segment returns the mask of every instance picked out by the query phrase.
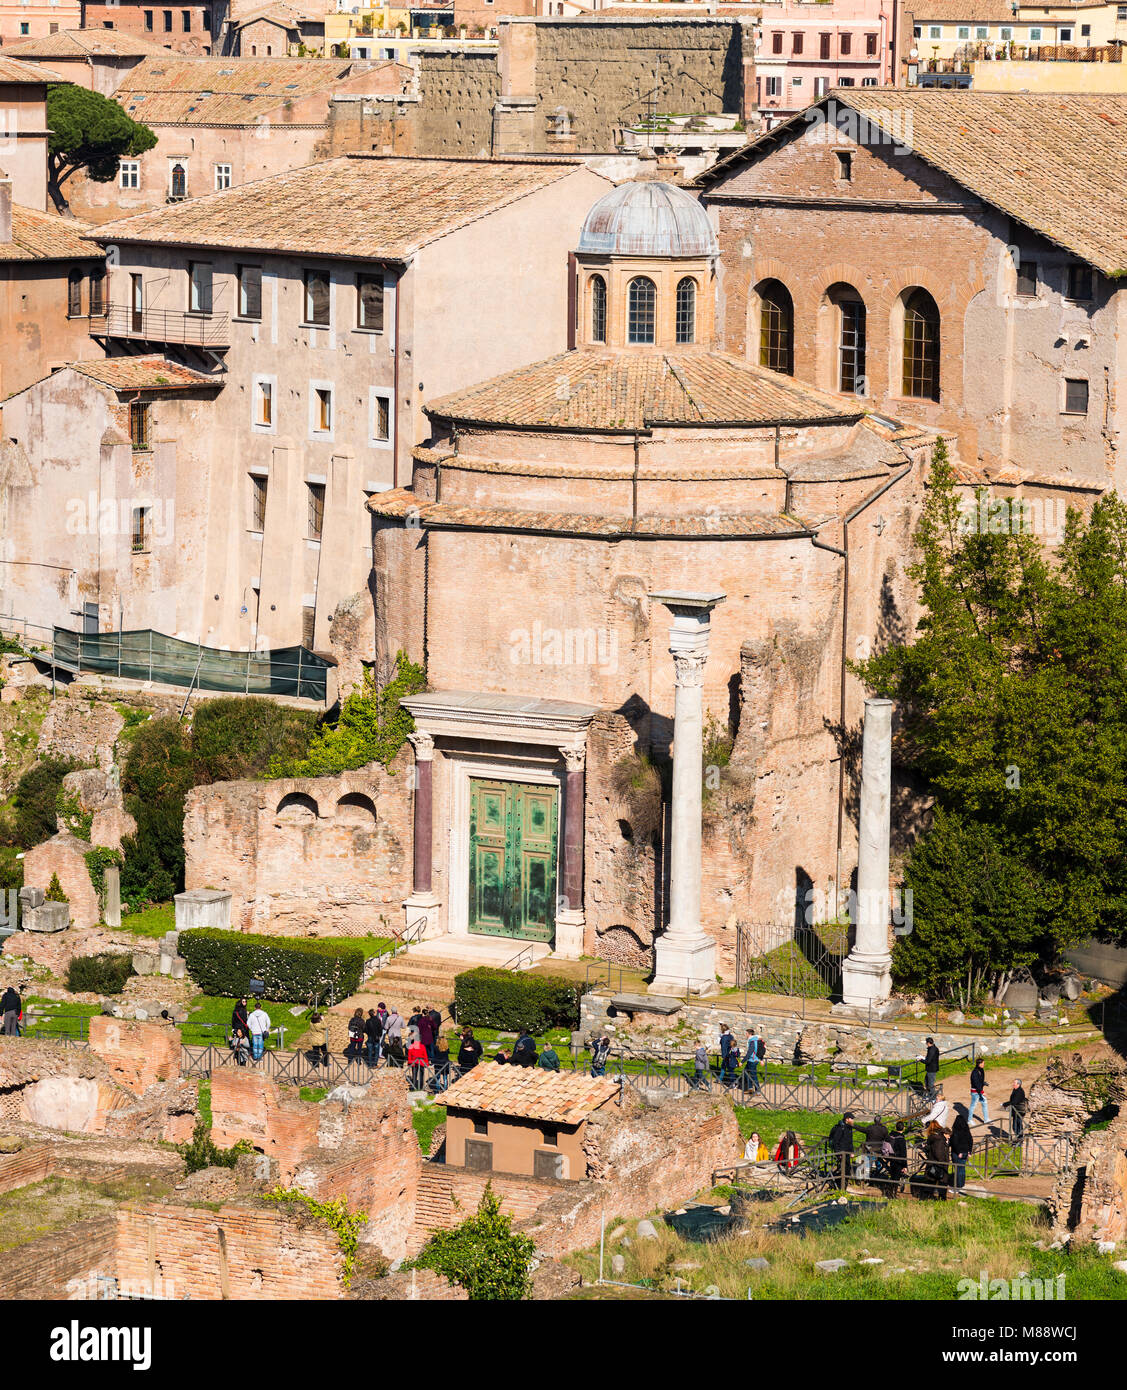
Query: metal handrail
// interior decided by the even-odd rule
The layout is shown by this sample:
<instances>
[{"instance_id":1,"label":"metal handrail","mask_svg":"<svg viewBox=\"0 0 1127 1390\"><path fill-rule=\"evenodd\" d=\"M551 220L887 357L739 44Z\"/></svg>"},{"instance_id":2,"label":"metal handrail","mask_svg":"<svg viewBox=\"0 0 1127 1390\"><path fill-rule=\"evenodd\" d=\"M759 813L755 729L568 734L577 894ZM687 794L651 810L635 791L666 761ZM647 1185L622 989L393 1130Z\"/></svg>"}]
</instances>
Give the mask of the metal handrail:
<instances>
[{"instance_id":1,"label":"metal handrail","mask_svg":"<svg viewBox=\"0 0 1127 1390\"><path fill-rule=\"evenodd\" d=\"M499 968L503 970L519 970L527 956L530 965L534 960L533 943L530 942L520 951L516 955L506 962Z\"/></svg>"},{"instance_id":2,"label":"metal handrail","mask_svg":"<svg viewBox=\"0 0 1127 1390\"><path fill-rule=\"evenodd\" d=\"M230 346L230 316L225 313L193 313L185 311L147 308L135 311L130 305L109 303L103 315L91 315L91 334L150 339L156 341L211 347Z\"/></svg>"},{"instance_id":3,"label":"metal handrail","mask_svg":"<svg viewBox=\"0 0 1127 1390\"><path fill-rule=\"evenodd\" d=\"M369 958L369 961L374 961L371 973L379 971L398 954L408 949L411 944L416 944L421 941L428 921L427 915L423 915L405 928L404 932L393 941L390 947ZM365 961L366 972L369 962Z\"/></svg>"}]
</instances>

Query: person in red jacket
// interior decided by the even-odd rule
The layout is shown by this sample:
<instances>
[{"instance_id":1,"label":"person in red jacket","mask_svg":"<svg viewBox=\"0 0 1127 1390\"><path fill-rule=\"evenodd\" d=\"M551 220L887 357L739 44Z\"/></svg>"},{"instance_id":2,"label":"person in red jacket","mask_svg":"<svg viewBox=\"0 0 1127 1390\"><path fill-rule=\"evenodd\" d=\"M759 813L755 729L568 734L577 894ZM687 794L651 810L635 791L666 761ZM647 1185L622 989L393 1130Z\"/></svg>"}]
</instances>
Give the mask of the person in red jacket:
<instances>
[{"instance_id":1,"label":"person in red jacket","mask_svg":"<svg viewBox=\"0 0 1127 1390\"><path fill-rule=\"evenodd\" d=\"M417 1038L409 1044L407 1055L407 1063L410 1070L410 1078L411 1090L420 1091L424 1088L426 1071L429 1064L429 1057L425 1045Z\"/></svg>"}]
</instances>

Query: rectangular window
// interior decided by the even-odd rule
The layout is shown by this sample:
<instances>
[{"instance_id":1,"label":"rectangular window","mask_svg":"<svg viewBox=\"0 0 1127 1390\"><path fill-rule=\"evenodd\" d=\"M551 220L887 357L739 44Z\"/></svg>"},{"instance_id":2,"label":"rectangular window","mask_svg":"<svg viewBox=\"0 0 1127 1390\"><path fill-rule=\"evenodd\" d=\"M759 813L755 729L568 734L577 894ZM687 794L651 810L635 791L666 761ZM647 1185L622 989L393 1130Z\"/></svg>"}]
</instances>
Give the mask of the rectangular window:
<instances>
[{"instance_id":1,"label":"rectangular window","mask_svg":"<svg viewBox=\"0 0 1127 1390\"><path fill-rule=\"evenodd\" d=\"M273 381L259 377L254 383L255 401L254 422L256 426L266 429L271 429L273 425Z\"/></svg>"},{"instance_id":2,"label":"rectangular window","mask_svg":"<svg viewBox=\"0 0 1127 1390\"><path fill-rule=\"evenodd\" d=\"M370 411L369 434L370 443L376 447L388 447L390 443L391 425L391 394L385 391L380 391L373 388L370 394Z\"/></svg>"},{"instance_id":3,"label":"rectangular window","mask_svg":"<svg viewBox=\"0 0 1127 1390\"><path fill-rule=\"evenodd\" d=\"M1087 24L1081 24L1080 31L1081 37L1089 37L1091 33L1091 26Z\"/></svg>"},{"instance_id":4,"label":"rectangular window","mask_svg":"<svg viewBox=\"0 0 1127 1390\"><path fill-rule=\"evenodd\" d=\"M826 95L828 88L828 77L818 76L814 78L814 96L816 100Z\"/></svg>"},{"instance_id":5,"label":"rectangular window","mask_svg":"<svg viewBox=\"0 0 1127 1390\"><path fill-rule=\"evenodd\" d=\"M119 166L119 184L122 189L139 189L139 160L121 160Z\"/></svg>"},{"instance_id":6,"label":"rectangular window","mask_svg":"<svg viewBox=\"0 0 1127 1390\"><path fill-rule=\"evenodd\" d=\"M1037 297L1037 291L1038 277L1037 262L1021 259L1017 271L1016 293L1019 297Z\"/></svg>"},{"instance_id":7,"label":"rectangular window","mask_svg":"<svg viewBox=\"0 0 1127 1390\"><path fill-rule=\"evenodd\" d=\"M150 547L150 509L146 507L133 507L132 512L132 540L131 549L134 554L147 552Z\"/></svg>"},{"instance_id":8,"label":"rectangular window","mask_svg":"<svg viewBox=\"0 0 1127 1390\"><path fill-rule=\"evenodd\" d=\"M776 32L772 34L772 54L782 54L783 50L783 44L784 36L782 32Z\"/></svg>"},{"instance_id":9,"label":"rectangular window","mask_svg":"<svg viewBox=\"0 0 1127 1390\"><path fill-rule=\"evenodd\" d=\"M969 40L970 36L969 26L958 26L957 31L957 38L960 40Z\"/></svg>"},{"instance_id":10,"label":"rectangular window","mask_svg":"<svg viewBox=\"0 0 1127 1390\"><path fill-rule=\"evenodd\" d=\"M106 283L106 272L104 268L99 268L92 271L89 278L89 311L92 318L104 315L106 311L105 287Z\"/></svg>"},{"instance_id":11,"label":"rectangular window","mask_svg":"<svg viewBox=\"0 0 1127 1390\"><path fill-rule=\"evenodd\" d=\"M306 270L304 274L304 301L305 322L310 325L328 326L330 322L330 293L328 272L323 270Z\"/></svg>"},{"instance_id":12,"label":"rectangular window","mask_svg":"<svg viewBox=\"0 0 1127 1390\"><path fill-rule=\"evenodd\" d=\"M976 26L975 34L976 39L983 40L989 38L989 30L987 26Z\"/></svg>"},{"instance_id":13,"label":"rectangular window","mask_svg":"<svg viewBox=\"0 0 1127 1390\"><path fill-rule=\"evenodd\" d=\"M848 182L852 181L852 154L847 152L836 152L836 161L837 165L836 176L838 181Z\"/></svg>"},{"instance_id":14,"label":"rectangular window","mask_svg":"<svg viewBox=\"0 0 1127 1390\"><path fill-rule=\"evenodd\" d=\"M189 261L190 286L189 299L189 311L202 314L212 314L212 263Z\"/></svg>"},{"instance_id":15,"label":"rectangular window","mask_svg":"<svg viewBox=\"0 0 1127 1390\"><path fill-rule=\"evenodd\" d=\"M260 533L264 531L268 490L268 478L251 474L251 530Z\"/></svg>"},{"instance_id":16,"label":"rectangular window","mask_svg":"<svg viewBox=\"0 0 1127 1390\"><path fill-rule=\"evenodd\" d=\"M1002 41L1009 42L1013 41L1013 28L1009 26L1002 26L1000 29L1000 37Z\"/></svg>"},{"instance_id":17,"label":"rectangular window","mask_svg":"<svg viewBox=\"0 0 1127 1390\"><path fill-rule=\"evenodd\" d=\"M867 56L873 56L877 54L877 49L878 35L874 33L868 33L865 37L866 46L865 51Z\"/></svg>"},{"instance_id":18,"label":"rectangular window","mask_svg":"<svg viewBox=\"0 0 1127 1390\"><path fill-rule=\"evenodd\" d=\"M136 451L147 450L150 446L151 406L150 403L131 402L130 407L130 431L132 448Z\"/></svg>"},{"instance_id":19,"label":"rectangular window","mask_svg":"<svg viewBox=\"0 0 1127 1390\"><path fill-rule=\"evenodd\" d=\"M932 39L942 39L942 26L936 25L931 25L929 28L929 37Z\"/></svg>"},{"instance_id":20,"label":"rectangular window","mask_svg":"<svg viewBox=\"0 0 1127 1390\"><path fill-rule=\"evenodd\" d=\"M558 1146L558 1126L546 1124L542 1126L543 1143L547 1146Z\"/></svg>"},{"instance_id":21,"label":"rectangular window","mask_svg":"<svg viewBox=\"0 0 1127 1390\"><path fill-rule=\"evenodd\" d=\"M866 77L862 79L861 87L875 87L879 84L875 77Z\"/></svg>"},{"instance_id":22,"label":"rectangular window","mask_svg":"<svg viewBox=\"0 0 1127 1390\"><path fill-rule=\"evenodd\" d=\"M172 32L173 28L173 13L170 9L163 12L163 28L165 32Z\"/></svg>"},{"instance_id":23,"label":"rectangular window","mask_svg":"<svg viewBox=\"0 0 1127 1390\"><path fill-rule=\"evenodd\" d=\"M803 51L803 41L804 35L800 32L792 33L792 54L801 54Z\"/></svg>"},{"instance_id":24,"label":"rectangular window","mask_svg":"<svg viewBox=\"0 0 1127 1390\"><path fill-rule=\"evenodd\" d=\"M191 13L188 9L181 12L182 26L182 31L186 33L191 32Z\"/></svg>"},{"instance_id":25,"label":"rectangular window","mask_svg":"<svg viewBox=\"0 0 1127 1390\"><path fill-rule=\"evenodd\" d=\"M232 187L232 166L228 163L217 163L214 167L214 183L216 191L224 191Z\"/></svg>"},{"instance_id":26,"label":"rectangular window","mask_svg":"<svg viewBox=\"0 0 1127 1390\"><path fill-rule=\"evenodd\" d=\"M1031 26L1029 32L1029 37L1032 42L1040 42L1042 39L1042 29L1038 26Z\"/></svg>"},{"instance_id":27,"label":"rectangular window","mask_svg":"<svg viewBox=\"0 0 1127 1390\"><path fill-rule=\"evenodd\" d=\"M768 76L765 80L766 85L765 89L767 97L776 97L780 95L781 79L775 76Z\"/></svg>"},{"instance_id":28,"label":"rectangular window","mask_svg":"<svg viewBox=\"0 0 1127 1390\"><path fill-rule=\"evenodd\" d=\"M146 10L144 13L144 27L147 32L153 32L153 20L154 16L152 10Z\"/></svg>"},{"instance_id":29,"label":"rectangular window","mask_svg":"<svg viewBox=\"0 0 1127 1390\"><path fill-rule=\"evenodd\" d=\"M801 76L792 78L792 87L797 88L803 86L803 80Z\"/></svg>"},{"instance_id":30,"label":"rectangular window","mask_svg":"<svg viewBox=\"0 0 1127 1390\"><path fill-rule=\"evenodd\" d=\"M21 36L28 36L30 32L30 27L28 22L21 22L19 27Z\"/></svg>"},{"instance_id":31,"label":"rectangular window","mask_svg":"<svg viewBox=\"0 0 1127 1390\"><path fill-rule=\"evenodd\" d=\"M1088 411L1089 391L1089 384L1087 380L1079 379L1065 379L1064 414L1086 415Z\"/></svg>"},{"instance_id":32,"label":"rectangular window","mask_svg":"<svg viewBox=\"0 0 1127 1390\"><path fill-rule=\"evenodd\" d=\"M1069 300L1076 302L1086 302L1093 299L1093 273L1091 267L1080 263L1072 263L1067 267L1066 296Z\"/></svg>"},{"instance_id":33,"label":"rectangular window","mask_svg":"<svg viewBox=\"0 0 1127 1390\"><path fill-rule=\"evenodd\" d=\"M842 87L851 87L855 85L855 79L852 77L843 77L839 78L838 85Z\"/></svg>"},{"instance_id":34,"label":"rectangular window","mask_svg":"<svg viewBox=\"0 0 1127 1390\"><path fill-rule=\"evenodd\" d=\"M851 42L852 36L848 33L843 33L840 37L840 53L842 57L851 55Z\"/></svg>"},{"instance_id":35,"label":"rectangular window","mask_svg":"<svg viewBox=\"0 0 1127 1390\"><path fill-rule=\"evenodd\" d=\"M1073 35L1071 27L1066 28L1062 27L1059 31L1059 43L1065 44L1071 43Z\"/></svg>"},{"instance_id":36,"label":"rectangular window","mask_svg":"<svg viewBox=\"0 0 1127 1390\"><path fill-rule=\"evenodd\" d=\"M309 539L320 541L323 532L325 489L325 484L307 483L308 497L308 530L307 535Z\"/></svg>"},{"instance_id":37,"label":"rectangular window","mask_svg":"<svg viewBox=\"0 0 1127 1390\"><path fill-rule=\"evenodd\" d=\"M488 1125L486 1121L478 1120L473 1120L473 1130L475 1134L483 1135L488 1133Z\"/></svg>"},{"instance_id":38,"label":"rectangular window","mask_svg":"<svg viewBox=\"0 0 1127 1390\"><path fill-rule=\"evenodd\" d=\"M1117 5L1116 18L1118 22L1127 21L1127 5Z\"/></svg>"},{"instance_id":39,"label":"rectangular window","mask_svg":"<svg viewBox=\"0 0 1127 1390\"><path fill-rule=\"evenodd\" d=\"M313 403L313 427L315 433L331 433L333 413L331 388L315 388Z\"/></svg>"},{"instance_id":40,"label":"rectangular window","mask_svg":"<svg viewBox=\"0 0 1127 1390\"><path fill-rule=\"evenodd\" d=\"M310 606L302 607L302 646L312 651L315 629L315 608Z\"/></svg>"},{"instance_id":41,"label":"rectangular window","mask_svg":"<svg viewBox=\"0 0 1127 1390\"><path fill-rule=\"evenodd\" d=\"M362 329L382 331L384 327L384 285L382 276L360 274L357 278L358 288L358 313L357 326Z\"/></svg>"},{"instance_id":42,"label":"rectangular window","mask_svg":"<svg viewBox=\"0 0 1127 1390\"><path fill-rule=\"evenodd\" d=\"M260 266L239 265L237 269L238 281L238 311L240 316L249 319L260 320L262 316L262 270Z\"/></svg>"},{"instance_id":43,"label":"rectangular window","mask_svg":"<svg viewBox=\"0 0 1127 1390\"><path fill-rule=\"evenodd\" d=\"M73 271L68 275L67 290L67 311L68 317L80 317L82 313L82 285L83 277L81 271Z\"/></svg>"},{"instance_id":44,"label":"rectangular window","mask_svg":"<svg viewBox=\"0 0 1127 1390\"><path fill-rule=\"evenodd\" d=\"M819 55L821 60L828 60L831 55L831 35L827 33L822 33L819 37Z\"/></svg>"}]
</instances>

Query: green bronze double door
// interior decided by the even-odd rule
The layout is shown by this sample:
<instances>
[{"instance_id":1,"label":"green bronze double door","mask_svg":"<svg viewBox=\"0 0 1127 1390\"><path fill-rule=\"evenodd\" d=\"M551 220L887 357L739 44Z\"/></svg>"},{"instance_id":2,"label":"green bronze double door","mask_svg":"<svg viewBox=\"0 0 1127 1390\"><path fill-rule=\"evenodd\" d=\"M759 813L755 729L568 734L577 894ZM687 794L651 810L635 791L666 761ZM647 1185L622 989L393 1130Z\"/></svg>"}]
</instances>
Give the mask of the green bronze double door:
<instances>
[{"instance_id":1,"label":"green bronze double door","mask_svg":"<svg viewBox=\"0 0 1127 1390\"><path fill-rule=\"evenodd\" d=\"M471 779L470 839L469 930L473 933L551 943L554 937L558 801L556 787L486 779Z\"/></svg>"}]
</instances>

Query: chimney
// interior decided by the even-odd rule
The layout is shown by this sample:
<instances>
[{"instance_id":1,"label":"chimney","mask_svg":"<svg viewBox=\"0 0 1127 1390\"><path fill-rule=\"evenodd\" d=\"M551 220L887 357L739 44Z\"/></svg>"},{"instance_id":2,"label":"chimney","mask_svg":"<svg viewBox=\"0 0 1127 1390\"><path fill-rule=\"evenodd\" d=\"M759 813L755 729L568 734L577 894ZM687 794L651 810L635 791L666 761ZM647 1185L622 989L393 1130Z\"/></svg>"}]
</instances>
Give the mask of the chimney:
<instances>
[{"instance_id":1,"label":"chimney","mask_svg":"<svg viewBox=\"0 0 1127 1390\"><path fill-rule=\"evenodd\" d=\"M3 177L0 181L0 244L10 243L12 239L12 180Z\"/></svg>"}]
</instances>

